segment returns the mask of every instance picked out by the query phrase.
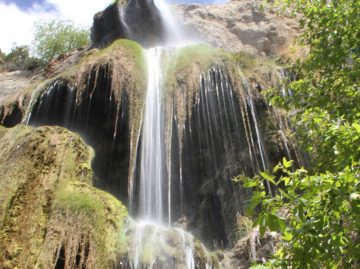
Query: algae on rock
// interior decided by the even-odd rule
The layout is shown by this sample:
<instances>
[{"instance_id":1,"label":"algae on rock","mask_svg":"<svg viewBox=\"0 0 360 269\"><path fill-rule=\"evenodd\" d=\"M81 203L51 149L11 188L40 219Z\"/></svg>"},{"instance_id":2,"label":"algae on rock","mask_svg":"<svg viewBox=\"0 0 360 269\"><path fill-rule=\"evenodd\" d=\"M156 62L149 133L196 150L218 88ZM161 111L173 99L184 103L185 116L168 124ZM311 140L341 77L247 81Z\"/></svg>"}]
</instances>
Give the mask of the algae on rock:
<instances>
[{"instance_id":1,"label":"algae on rock","mask_svg":"<svg viewBox=\"0 0 360 269\"><path fill-rule=\"evenodd\" d=\"M49 127L33 128L20 125L12 129L0 128L0 186L1 190L0 197L0 262L0 268L53 268L58 265L66 265L70 268L111 268L117 259L118 235L123 228L124 222L127 216L127 210L120 202L110 195L92 187L92 172L89 168L93 153L91 149L83 143L80 137L62 128L56 127Z\"/></svg>"}]
</instances>

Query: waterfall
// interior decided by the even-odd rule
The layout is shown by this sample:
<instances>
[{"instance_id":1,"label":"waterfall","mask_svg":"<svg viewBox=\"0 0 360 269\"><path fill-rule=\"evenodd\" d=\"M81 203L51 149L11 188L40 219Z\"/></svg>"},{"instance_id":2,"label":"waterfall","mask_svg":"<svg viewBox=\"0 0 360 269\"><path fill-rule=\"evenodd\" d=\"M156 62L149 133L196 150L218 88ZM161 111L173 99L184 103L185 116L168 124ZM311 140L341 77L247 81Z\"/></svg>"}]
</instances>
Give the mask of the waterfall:
<instances>
[{"instance_id":1,"label":"waterfall","mask_svg":"<svg viewBox=\"0 0 360 269\"><path fill-rule=\"evenodd\" d=\"M139 207L137 220L132 227L134 236L129 255L130 268L134 269L151 268L159 268L166 269L181 268L194 269L196 256L194 239L192 235L179 228L172 227L170 222L171 208L170 200L171 190L166 186L171 184L167 175L172 173L166 171L171 168L166 166L165 147L165 130L163 100L163 92L161 62L161 57L166 48L156 47L146 50L148 69L148 78L147 93L142 127L140 151L140 160L138 166L140 178L139 181L139 192L138 203ZM203 263L209 268L213 268L212 263L206 251L200 244L202 253L204 251L206 259Z\"/></svg>"},{"instance_id":2,"label":"waterfall","mask_svg":"<svg viewBox=\"0 0 360 269\"><path fill-rule=\"evenodd\" d=\"M181 27L180 27L172 14L170 9L168 5L162 0L154 0L154 3L160 12L163 21L165 33L165 43L169 46L175 46L173 45L180 46L181 44L185 44L189 42L187 42L187 38Z\"/></svg>"},{"instance_id":3,"label":"waterfall","mask_svg":"<svg viewBox=\"0 0 360 269\"><path fill-rule=\"evenodd\" d=\"M264 123L267 119L259 106L259 100L245 78L242 87L234 81L235 76L225 64L219 63L205 67L190 58L195 65L201 65L196 69L189 69L189 76L197 82L190 84L186 79L176 77L176 89L166 89L164 80L168 74L161 67L180 59L174 51L185 45L187 40L177 25L167 5L161 0L154 0L164 24L163 47L154 47L143 50L147 60L147 88L141 83L141 95L125 82L136 80L131 76L124 76L118 68L120 61L114 60L114 65L103 64L90 70L84 78L85 84L77 86L69 81L60 79L50 84L45 91L34 92L30 102L30 108L25 119L28 124L57 124L81 133L91 142L96 151L96 171L100 178L110 179L101 187L119 196L128 197L127 186L130 194L130 210L133 217L126 228L131 241L127 245L126 257L122 258L127 269L171 268L214 268L216 263L199 241L186 231L188 227L197 233L196 235L209 245L226 247L233 228L233 213L241 210L243 193L230 179L235 175L241 174L249 176L272 166ZM278 121L281 126L279 133L288 157L295 151L292 141L286 137L286 122ZM120 18L127 36L134 35L131 23L127 24L126 11L119 9ZM130 173L109 173L117 169L127 171L130 166ZM119 184L120 180L130 178L128 185ZM100 144L99 137L107 141ZM136 124L130 123L136 117ZM130 159L121 157L131 155ZM269 193L272 186L268 185Z\"/></svg>"},{"instance_id":4,"label":"waterfall","mask_svg":"<svg viewBox=\"0 0 360 269\"><path fill-rule=\"evenodd\" d=\"M182 229L171 226L171 186L172 182L171 171L171 155L166 158L165 154L172 154L165 146L165 120L163 104L163 78L161 66L161 61L163 53L174 48L168 48L174 45L180 46L187 42L165 2L157 0L153 2L160 12L165 28L165 38L164 43L167 47L153 47L146 50L148 73L147 92L140 139L139 162L134 170L138 170L139 180L138 193L137 202L132 200L131 204L138 204L138 213L137 218L132 227L134 236L129 257L130 269L157 268L168 269L179 268L195 269L196 254L194 237ZM212 261L204 247L200 244L200 249L206 259L202 263L208 268L213 268Z\"/></svg>"},{"instance_id":5,"label":"waterfall","mask_svg":"<svg viewBox=\"0 0 360 269\"><path fill-rule=\"evenodd\" d=\"M163 194L165 162L164 155L164 132L161 85L161 70L160 63L162 48L151 48L147 50L148 74L148 80L147 93L142 133L141 153L140 176L140 219L152 220L160 223L164 223L164 196Z\"/></svg>"}]
</instances>

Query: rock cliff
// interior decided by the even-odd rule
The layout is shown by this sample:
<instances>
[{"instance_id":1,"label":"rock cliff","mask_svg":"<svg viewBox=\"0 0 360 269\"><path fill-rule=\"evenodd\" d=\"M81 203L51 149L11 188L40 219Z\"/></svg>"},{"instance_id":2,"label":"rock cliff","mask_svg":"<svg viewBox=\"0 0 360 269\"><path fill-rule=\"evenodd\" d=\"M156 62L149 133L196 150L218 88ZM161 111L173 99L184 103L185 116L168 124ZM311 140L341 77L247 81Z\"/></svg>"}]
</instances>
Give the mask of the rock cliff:
<instances>
[{"instance_id":1,"label":"rock cliff","mask_svg":"<svg viewBox=\"0 0 360 269\"><path fill-rule=\"evenodd\" d=\"M297 21L291 16L286 16L286 12L279 15L279 10L276 9L272 3L265 4L265 1L259 0L254 1L248 0L232 0L225 4L213 4L209 5L193 4L175 5L174 10L179 21L194 37L205 41L217 47L232 51L244 51L255 54L274 56L278 56L289 51L289 46L293 45L294 38L299 32Z\"/></svg>"},{"instance_id":2,"label":"rock cliff","mask_svg":"<svg viewBox=\"0 0 360 269\"><path fill-rule=\"evenodd\" d=\"M294 39L298 34L300 30L296 20L289 14L280 11L271 3L266 4L263 0L252 1L248 0L232 0L225 4L212 4L208 5L198 4L180 4L171 6L177 20L188 36L195 40L209 43L216 47L220 47L226 50L235 52L244 51L253 54L272 56L288 55L290 48L293 44ZM152 45L161 43L164 39L164 24L151 1L131 0L126 3L118 1L103 11L95 15L92 30L92 45L96 47L102 47L119 38L127 38L132 39L142 44L146 47Z\"/></svg>"},{"instance_id":3,"label":"rock cliff","mask_svg":"<svg viewBox=\"0 0 360 269\"><path fill-rule=\"evenodd\" d=\"M0 104L0 124L14 129L0 128L0 144L5 146L0 156L0 185L9 191L0 192L0 227L1 247L6 250L0 260L4 268L40 266L46 268L110 268L115 264L120 268L129 268L130 244L135 223L124 228L127 211L122 203L127 206L131 215L136 217L138 213L139 180L142 136L141 135L146 92L146 61L142 47L155 44L163 40L162 22L148 2L132 0L126 3L118 1L102 12L95 15L92 33L93 48L78 51L53 64L43 76L17 86L17 94L3 99ZM244 213L245 204L250 194L232 181L232 177L241 174L251 177L261 170L271 169L283 156L294 159L300 165L303 160L292 138L288 120L284 113L268 105L262 94L263 90L271 87L280 89L285 73L276 60L285 54L298 30L293 19L279 16L270 6L260 7L261 1L238 0L224 5L176 5L174 9L183 27L197 39L204 40L212 44L194 44L178 49L165 50L162 56L164 94L164 132L166 164L166 198L172 224L186 229L212 249L236 248L245 253L244 248L236 243L239 238L234 237L238 216ZM168 257L182 240L173 230L164 230L169 239L161 253ZM91 165L89 149L77 135L59 127L46 127L34 128L17 125L22 122L33 126L61 126L79 134L95 151ZM202 268L209 257L196 240L198 268ZM227 264L227 255L218 254L218 259ZM31 212L30 225L26 227L27 212ZM0 90L9 88L0 79ZM237 269L240 260L231 262ZM271 192L273 187L269 184L266 189ZM185 261L174 254L175 260ZM250 254L243 264L248 265ZM31 249L29 254L23 249ZM135 40L120 39L125 37Z\"/></svg>"}]
</instances>

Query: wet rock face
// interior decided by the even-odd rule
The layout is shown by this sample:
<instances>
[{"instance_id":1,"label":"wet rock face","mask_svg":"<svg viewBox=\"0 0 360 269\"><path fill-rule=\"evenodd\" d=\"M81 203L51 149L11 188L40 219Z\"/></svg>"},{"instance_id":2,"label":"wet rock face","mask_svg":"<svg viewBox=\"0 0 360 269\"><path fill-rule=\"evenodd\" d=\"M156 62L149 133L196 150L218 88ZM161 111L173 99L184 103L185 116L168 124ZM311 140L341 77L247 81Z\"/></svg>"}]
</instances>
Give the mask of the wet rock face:
<instances>
[{"instance_id":1,"label":"wet rock face","mask_svg":"<svg viewBox=\"0 0 360 269\"><path fill-rule=\"evenodd\" d=\"M94 20L91 38L93 47L103 47L109 44L119 38L127 38L138 42L145 47L149 47L159 43L164 39L163 23L160 14L153 1L149 0L131 0L126 3L119 2L111 5L103 11L98 13L94 16Z\"/></svg>"},{"instance_id":2,"label":"wet rock face","mask_svg":"<svg viewBox=\"0 0 360 269\"><path fill-rule=\"evenodd\" d=\"M129 117L128 112L129 101L125 92L122 92L121 100L121 104L116 104L115 93L111 87L112 77L112 73L109 65L103 65L98 68L94 67L88 75L86 79L87 83L84 88L77 89L64 80L57 80L45 91L33 105L31 115L29 115L28 123L35 126L50 125L57 125L66 127L82 135L87 142L95 149L96 154L93 163L93 168L98 178L103 179L100 181L96 181L96 185L118 197L126 201L127 193L126 180L128 176L127 169L129 165L128 126Z\"/></svg>"},{"instance_id":3,"label":"wet rock face","mask_svg":"<svg viewBox=\"0 0 360 269\"><path fill-rule=\"evenodd\" d=\"M126 203L128 196L128 174L131 155L131 145L136 145L136 141L130 140L138 134L131 135L132 130L137 131L137 126L138 106L142 106L142 98L144 90L143 83L139 77L142 72L142 49L136 42L120 40L102 51L93 50L87 54L76 68L69 67L56 78L37 88L33 93L30 103L27 107L27 112L22 121L34 126L51 125L63 126L82 135L85 141L95 149L95 155L92 165L96 176L95 185L103 190L107 191Z\"/></svg>"},{"instance_id":4,"label":"wet rock face","mask_svg":"<svg viewBox=\"0 0 360 269\"><path fill-rule=\"evenodd\" d=\"M169 89L165 96L166 140L167 167L172 184L163 188L170 189L171 193L165 200L171 200L171 221L185 227L210 248L231 246L231 237L237 212L243 212L243 208L249 194L231 180L232 177L241 174L251 177L265 165L270 168L281 159L287 146L292 150L290 143L286 146L278 132L283 129L271 120L272 112L258 93L261 88L257 83L248 85L246 76L236 75L241 73L237 65L214 64L217 62L227 62L228 58L218 61L216 56L211 53L206 63L199 61L205 57L196 54L210 49L203 46L198 47L183 48L184 52L172 58L178 65L173 66L175 74L169 73L167 77L174 90ZM130 205L131 188L133 188L133 202L139 194L138 181L139 167L132 167L136 161L136 151L140 148L141 138L140 133L146 88L138 79L137 73L142 74L140 66L130 68L137 62L134 49L131 55L125 49L133 46L134 42L129 41L94 53L94 59L83 59L83 64L75 69L81 78L78 83L61 77L48 84L33 98L28 110L31 114L25 119L32 125L60 125L79 133L95 150L96 155L92 164L95 174L99 179L94 184ZM183 59L187 54L189 61ZM135 217L137 212L131 212Z\"/></svg>"},{"instance_id":5,"label":"wet rock face","mask_svg":"<svg viewBox=\"0 0 360 269\"><path fill-rule=\"evenodd\" d=\"M103 11L96 14L95 13L93 26L91 32L91 36L92 46L97 47L103 47L115 40L122 37L126 37L124 27L125 26L121 24L120 19L119 9L117 5L113 4L108 7Z\"/></svg>"}]
</instances>

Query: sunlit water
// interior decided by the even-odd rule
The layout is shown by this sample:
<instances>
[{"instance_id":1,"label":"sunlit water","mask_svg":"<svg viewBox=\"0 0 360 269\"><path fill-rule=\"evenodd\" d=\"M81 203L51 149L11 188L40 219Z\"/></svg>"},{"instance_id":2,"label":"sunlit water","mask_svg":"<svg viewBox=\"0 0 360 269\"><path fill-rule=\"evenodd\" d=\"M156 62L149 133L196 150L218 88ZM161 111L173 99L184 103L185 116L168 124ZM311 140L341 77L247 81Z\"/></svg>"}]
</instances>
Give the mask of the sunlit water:
<instances>
[{"instance_id":1,"label":"sunlit water","mask_svg":"<svg viewBox=\"0 0 360 269\"><path fill-rule=\"evenodd\" d=\"M171 13L170 9L164 1L160 0L155 0L155 4L160 11L164 22L166 34L165 47L158 47L150 48L146 50L146 54L148 69L148 75L147 94L145 104L142 127L140 157L140 166L139 205L137 221L134 225L133 230L134 236L129 257L131 268L137 269L144 268L161 268L165 269L182 268L195 269L195 249L193 236L181 229L170 226L171 206L166 196L170 195L165 187L167 185L165 148L164 125L163 90L163 75L161 67L161 59L163 52L168 50L166 47L175 46L182 46L189 43ZM207 267L211 268L210 258Z\"/></svg>"}]
</instances>

